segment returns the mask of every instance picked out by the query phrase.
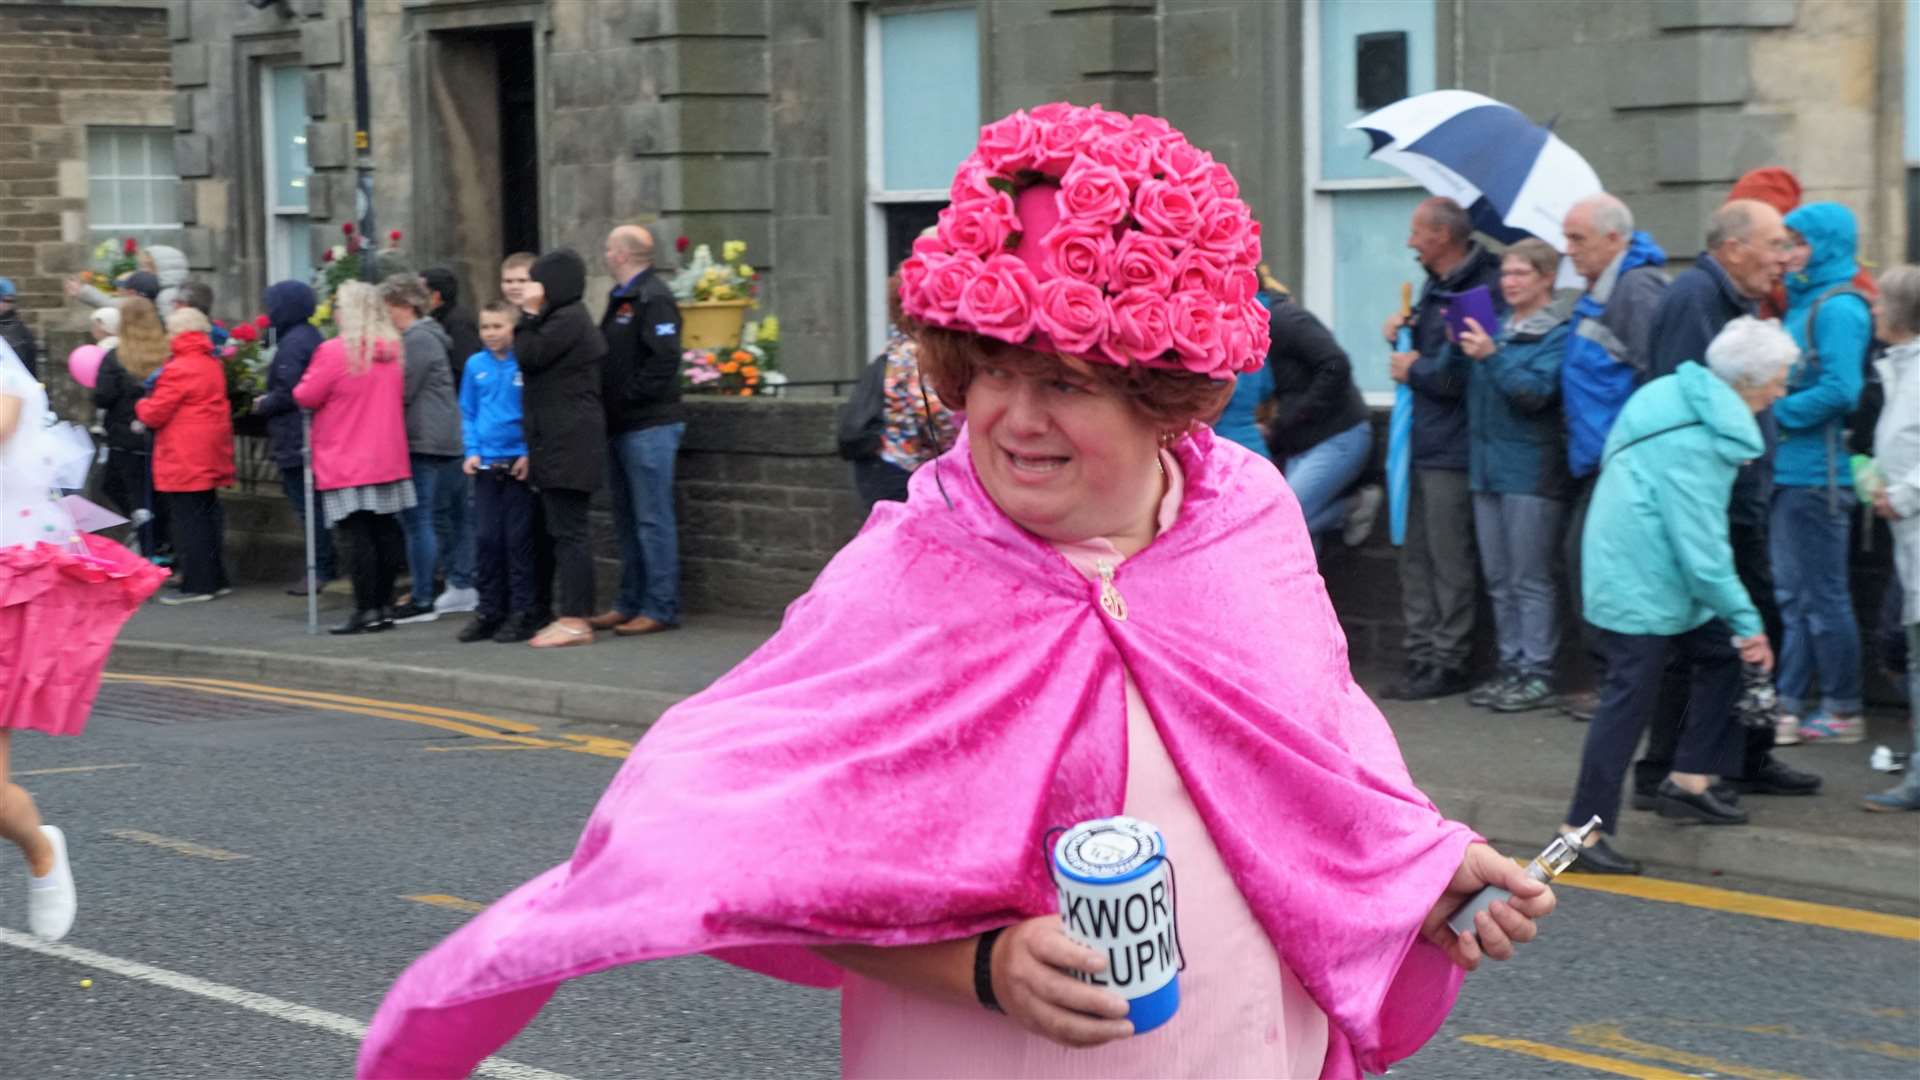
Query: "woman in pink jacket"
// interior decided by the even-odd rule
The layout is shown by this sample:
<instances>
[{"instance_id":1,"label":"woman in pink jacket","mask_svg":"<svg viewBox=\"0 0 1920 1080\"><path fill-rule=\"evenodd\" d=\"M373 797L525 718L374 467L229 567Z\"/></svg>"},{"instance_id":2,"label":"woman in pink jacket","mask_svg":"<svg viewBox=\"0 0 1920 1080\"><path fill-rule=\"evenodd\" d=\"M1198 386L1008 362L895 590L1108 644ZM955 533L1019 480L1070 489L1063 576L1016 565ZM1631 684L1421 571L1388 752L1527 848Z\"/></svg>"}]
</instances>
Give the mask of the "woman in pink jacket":
<instances>
[{"instance_id":1,"label":"woman in pink jacket","mask_svg":"<svg viewBox=\"0 0 1920 1080\"><path fill-rule=\"evenodd\" d=\"M394 582L405 558L403 533L396 514L416 504L409 462L404 413L400 338L372 286L350 281L340 287L333 303L340 336L321 344L293 395L299 406L313 411L312 436L313 467L326 527L341 526L352 538L352 574L356 612L333 634L353 634L390 629Z\"/></svg>"}]
</instances>

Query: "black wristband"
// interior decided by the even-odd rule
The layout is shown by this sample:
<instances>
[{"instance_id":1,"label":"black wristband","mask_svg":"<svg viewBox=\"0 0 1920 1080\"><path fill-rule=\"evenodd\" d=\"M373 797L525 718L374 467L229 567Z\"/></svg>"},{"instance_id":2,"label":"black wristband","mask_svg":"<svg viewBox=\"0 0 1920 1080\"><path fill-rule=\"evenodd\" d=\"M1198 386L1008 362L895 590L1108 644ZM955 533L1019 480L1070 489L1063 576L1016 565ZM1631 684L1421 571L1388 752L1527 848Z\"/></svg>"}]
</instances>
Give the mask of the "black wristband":
<instances>
[{"instance_id":1,"label":"black wristband","mask_svg":"<svg viewBox=\"0 0 1920 1080\"><path fill-rule=\"evenodd\" d=\"M985 931L978 939L974 962L974 989L979 1003L988 1010L1003 1013L1003 1009L997 1000L992 984L992 950L997 939L1006 928L1000 927Z\"/></svg>"}]
</instances>

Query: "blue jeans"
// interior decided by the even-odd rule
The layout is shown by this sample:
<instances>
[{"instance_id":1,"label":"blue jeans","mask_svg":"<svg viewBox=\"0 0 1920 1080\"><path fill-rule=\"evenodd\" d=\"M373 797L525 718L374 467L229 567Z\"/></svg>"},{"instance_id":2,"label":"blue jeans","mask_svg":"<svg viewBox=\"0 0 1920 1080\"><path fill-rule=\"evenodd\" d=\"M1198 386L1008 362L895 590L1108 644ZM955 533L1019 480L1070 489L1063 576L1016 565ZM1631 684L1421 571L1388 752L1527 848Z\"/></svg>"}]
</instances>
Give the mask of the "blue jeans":
<instances>
[{"instance_id":1,"label":"blue jeans","mask_svg":"<svg viewBox=\"0 0 1920 1080\"><path fill-rule=\"evenodd\" d=\"M685 429L684 423L670 423L618 434L610 440L609 485L615 528L621 544L622 574L614 610L629 616L642 615L670 625L678 622L680 594L679 550L674 508L673 475L678 448Z\"/></svg>"},{"instance_id":2,"label":"blue jeans","mask_svg":"<svg viewBox=\"0 0 1920 1080\"><path fill-rule=\"evenodd\" d=\"M465 475L464 468L457 465L451 480L437 485L433 512L433 526L437 550L444 554L445 564L442 569L448 586L455 588L474 588L475 539L470 510L473 497L473 479Z\"/></svg>"},{"instance_id":3,"label":"blue jeans","mask_svg":"<svg viewBox=\"0 0 1920 1080\"><path fill-rule=\"evenodd\" d=\"M1804 717L1817 681L1823 707L1831 715L1857 716L1862 710L1861 645L1848 584L1848 555L1852 493L1844 491L1832 507L1825 487L1777 487L1770 514L1769 539L1776 594L1784 627L1783 641L1779 644L1777 678L1779 709L1786 714Z\"/></svg>"},{"instance_id":4,"label":"blue jeans","mask_svg":"<svg viewBox=\"0 0 1920 1080\"><path fill-rule=\"evenodd\" d=\"M1558 589L1554 576L1554 556L1559 547L1568 505L1561 501L1533 495L1474 492L1475 535L1493 609L1500 667L1504 671L1550 679L1560 642Z\"/></svg>"},{"instance_id":5,"label":"blue jeans","mask_svg":"<svg viewBox=\"0 0 1920 1080\"><path fill-rule=\"evenodd\" d=\"M315 498L316 519L314 528L316 577L321 584L332 580L338 575L330 528L326 524L317 491ZM305 525L305 483L303 467L281 467L284 491L298 519Z\"/></svg>"},{"instance_id":6,"label":"blue jeans","mask_svg":"<svg viewBox=\"0 0 1920 1080\"><path fill-rule=\"evenodd\" d=\"M401 511L399 517L405 534L408 566L413 599L416 604L427 605L434 601L434 580L439 553L434 520L440 492L444 488L458 485L464 490L464 474L461 469L461 459L453 456L413 454L410 458L416 501L413 507Z\"/></svg>"},{"instance_id":7,"label":"blue jeans","mask_svg":"<svg viewBox=\"0 0 1920 1080\"><path fill-rule=\"evenodd\" d=\"M1359 478L1371 456L1373 445L1372 426L1364 421L1287 459L1282 473L1299 503L1309 531L1315 536L1342 525L1351 501L1340 496Z\"/></svg>"}]
</instances>

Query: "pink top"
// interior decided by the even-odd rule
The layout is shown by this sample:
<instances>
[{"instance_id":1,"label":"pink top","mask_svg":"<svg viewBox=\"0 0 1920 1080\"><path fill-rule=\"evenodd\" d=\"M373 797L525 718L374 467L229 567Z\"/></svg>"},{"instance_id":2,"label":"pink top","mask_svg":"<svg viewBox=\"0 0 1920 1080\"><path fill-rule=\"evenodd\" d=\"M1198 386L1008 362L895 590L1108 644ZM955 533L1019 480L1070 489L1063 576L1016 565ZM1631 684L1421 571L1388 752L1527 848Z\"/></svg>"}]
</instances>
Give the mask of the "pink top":
<instances>
[{"instance_id":1,"label":"pink top","mask_svg":"<svg viewBox=\"0 0 1920 1080\"><path fill-rule=\"evenodd\" d=\"M300 407L314 411L311 433L316 490L325 491L393 482L411 477L404 411L404 373L397 344L382 344L375 359L360 376L348 372L344 342L336 337L318 346L303 377L292 393Z\"/></svg>"},{"instance_id":2,"label":"pink top","mask_svg":"<svg viewBox=\"0 0 1920 1080\"><path fill-rule=\"evenodd\" d=\"M967 1077L1318 1077L1328 1047L1328 1020L1275 949L1232 880L1130 674L1126 679L1128 763L1124 812L1160 828L1178 875L1178 919L1186 966L1180 975L1182 1004L1171 1022L1143 1036L1089 1049L1064 1048L976 1006L953 1005L849 973L842 995L842 1073L848 1078ZM1087 579L1098 580L1100 563L1114 570L1124 559L1110 541L1099 539L1053 546ZM1184 485L1176 458L1162 453L1168 488L1159 509L1159 529L1165 530L1178 516Z\"/></svg>"}]
</instances>

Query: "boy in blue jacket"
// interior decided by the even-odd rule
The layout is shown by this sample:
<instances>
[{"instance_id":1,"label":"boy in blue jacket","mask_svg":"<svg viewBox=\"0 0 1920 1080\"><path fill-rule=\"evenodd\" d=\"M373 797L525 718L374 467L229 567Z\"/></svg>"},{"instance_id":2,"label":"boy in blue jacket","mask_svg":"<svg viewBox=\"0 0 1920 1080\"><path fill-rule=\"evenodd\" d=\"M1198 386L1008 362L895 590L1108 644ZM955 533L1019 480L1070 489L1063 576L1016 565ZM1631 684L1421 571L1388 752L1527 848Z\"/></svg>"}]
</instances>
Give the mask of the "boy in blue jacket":
<instances>
[{"instance_id":1,"label":"boy in blue jacket","mask_svg":"<svg viewBox=\"0 0 1920 1080\"><path fill-rule=\"evenodd\" d=\"M465 362L459 398L465 447L464 471L474 478L476 577L480 599L474 618L458 633L458 641L469 643L487 639L506 644L531 640L542 624L535 607L534 538L536 496L528 483L528 449L523 431L522 378L513 348L516 312L502 300L485 305L478 320L482 349Z\"/></svg>"}]
</instances>

